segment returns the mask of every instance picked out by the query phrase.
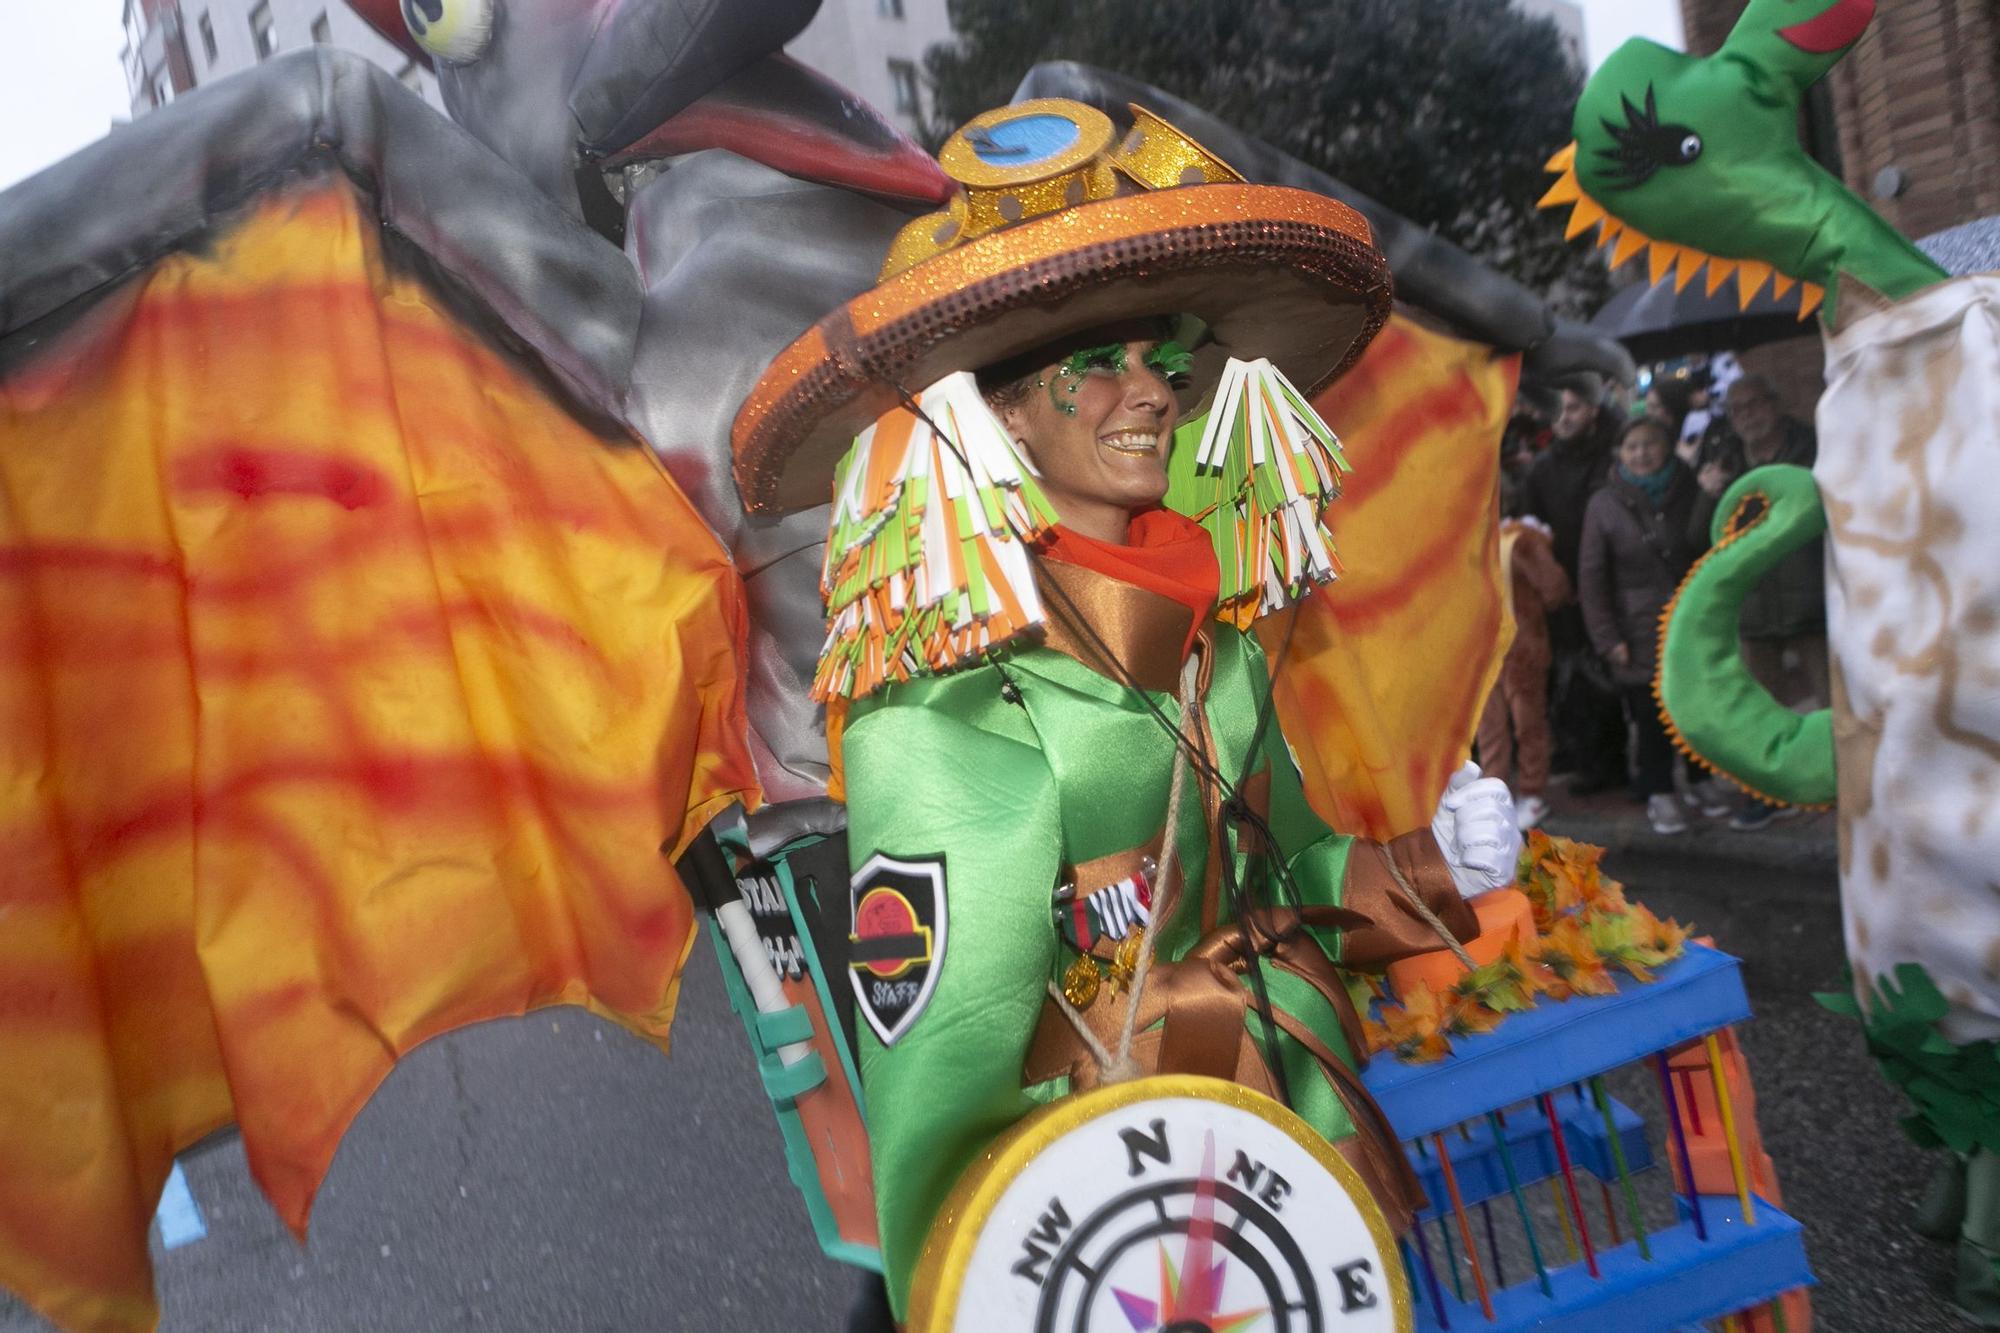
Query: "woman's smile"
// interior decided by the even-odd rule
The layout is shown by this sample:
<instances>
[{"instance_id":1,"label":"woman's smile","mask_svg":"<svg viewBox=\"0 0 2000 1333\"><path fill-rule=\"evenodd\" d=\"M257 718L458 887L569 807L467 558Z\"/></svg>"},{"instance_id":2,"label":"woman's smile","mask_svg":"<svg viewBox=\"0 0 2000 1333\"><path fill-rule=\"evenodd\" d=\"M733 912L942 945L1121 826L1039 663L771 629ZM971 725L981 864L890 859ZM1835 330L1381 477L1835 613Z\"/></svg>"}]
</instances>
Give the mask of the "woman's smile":
<instances>
[{"instance_id":1,"label":"woman's smile","mask_svg":"<svg viewBox=\"0 0 2000 1333\"><path fill-rule=\"evenodd\" d=\"M1102 434L1098 438L1101 445L1117 453L1141 456L1152 456L1158 452L1160 436L1157 427L1149 429L1123 429Z\"/></svg>"}]
</instances>

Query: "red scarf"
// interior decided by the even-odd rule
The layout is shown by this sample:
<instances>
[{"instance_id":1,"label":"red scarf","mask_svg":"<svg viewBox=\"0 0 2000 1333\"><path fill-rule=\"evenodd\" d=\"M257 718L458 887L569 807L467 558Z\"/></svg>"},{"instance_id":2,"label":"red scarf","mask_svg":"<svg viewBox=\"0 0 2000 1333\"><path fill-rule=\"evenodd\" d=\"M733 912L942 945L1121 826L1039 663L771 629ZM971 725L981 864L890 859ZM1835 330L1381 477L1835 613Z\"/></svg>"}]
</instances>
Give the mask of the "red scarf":
<instances>
[{"instance_id":1,"label":"red scarf","mask_svg":"<svg viewBox=\"0 0 2000 1333\"><path fill-rule=\"evenodd\" d=\"M1162 507L1140 513L1129 522L1126 544L1104 542L1059 525L1044 536L1037 548L1042 557L1081 567L1168 598L1189 609L1192 619L1182 656L1191 651L1197 631L1213 615L1219 594L1220 574L1210 535L1195 521Z\"/></svg>"}]
</instances>

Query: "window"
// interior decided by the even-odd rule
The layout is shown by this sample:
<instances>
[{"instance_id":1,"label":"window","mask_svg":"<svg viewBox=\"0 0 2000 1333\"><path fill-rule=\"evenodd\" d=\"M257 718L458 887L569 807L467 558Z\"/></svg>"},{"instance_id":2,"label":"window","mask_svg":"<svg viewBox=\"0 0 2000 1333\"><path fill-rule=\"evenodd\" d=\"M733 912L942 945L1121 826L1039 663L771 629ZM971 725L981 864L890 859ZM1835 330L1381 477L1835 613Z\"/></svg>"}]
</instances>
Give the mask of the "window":
<instances>
[{"instance_id":1,"label":"window","mask_svg":"<svg viewBox=\"0 0 2000 1333\"><path fill-rule=\"evenodd\" d=\"M906 17L904 0L877 0L878 16L887 18L900 20Z\"/></svg>"},{"instance_id":2,"label":"window","mask_svg":"<svg viewBox=\"0 0 2000 1333\"><path fill-rule=\"evenodd\" d=\"M261 0L250 13L249 20L256 56L260 61L276 53L278 47L273 18L268 0Z\"/></svg>"},{"instance_id":3,"label":"window","mask_svg":"<svg viewBox=\"0 0 2000 1333\"><path fill-rule=\"evenodd\" d=\"M331 40L330 22L326 12L322 11L313 21L311 28L311 39L316 44L329 44Z\"/></svg>"},{"instance_id":4,"label":"window","mask_svg":"<svg viewBox=\"0 0 2000 1333\"><path fill-rule=\"evenodd\" d=\"M894 109L899 113L914 117L921 114L916 66L910 61L891 59L887 63L894 96Z\"/></svg>"},{"instance_id":5,"label":"window","mask_svg":"<svg viewBox=\"0 0 2000 1333\"><path fill-rule=\"evenodd\" d=\"M214 28L210 15L205 11L198 20L198 29L208 65L212 68L218 57L218 47Z\"/></svg>"},{"instance_id":6,"label":"window","mask_svg":"<svg viewBox=\"0 0 2000 1333\"><path fill-rule=\"evenodd\" d=\"M174 92L171 77L164 68L151 75L147 83L147 90L152 107L157 108L166 106L173 100Z\"/></svg>"}]
</instances>

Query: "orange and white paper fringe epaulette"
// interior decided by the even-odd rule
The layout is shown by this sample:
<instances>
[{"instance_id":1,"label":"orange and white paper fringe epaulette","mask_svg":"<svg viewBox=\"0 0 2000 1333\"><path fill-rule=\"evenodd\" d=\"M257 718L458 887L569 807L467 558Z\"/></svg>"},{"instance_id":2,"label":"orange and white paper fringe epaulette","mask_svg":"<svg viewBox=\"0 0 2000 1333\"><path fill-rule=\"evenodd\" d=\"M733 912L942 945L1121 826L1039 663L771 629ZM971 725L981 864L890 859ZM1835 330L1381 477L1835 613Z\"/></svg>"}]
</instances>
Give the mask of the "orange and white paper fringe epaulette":
<instances>
[{"instance_id":1,"label":"orange and white paper fringe epaulette","mask_svg":"<svg viewBox=\"0 0 2000 1333\"><path fill-rule=\"evenodd\" d=\"M1028 464L986 404L969 372L950 375L919 394L916 402L937 430L908 408L893 409L857 438L836 472L833 507L822 582L830 626L814 681L813 698L822 702L863 697L883 685L965 664L1045 619L1028 547L1058 521Z\"/></svg>"},{"instance_id":2,"label":"orange and white paper fringe epaulette","mask_svg":"<svg viewBox=\"0 0 2000 1333\"><path fill-rule=\"evenodd\" d=\"M1331 534L1322 523L1323 510L1339 494L1342 475L1350 470L1336 434L1292 383L1266 359L1229 361L1218 384L1213 405L1203 422L1192 422L1177 433L1166 505L1199 521L1211 534L1222 576L1217 616L1243 628L1339 575Z\"/></svg>"}]
</instances>

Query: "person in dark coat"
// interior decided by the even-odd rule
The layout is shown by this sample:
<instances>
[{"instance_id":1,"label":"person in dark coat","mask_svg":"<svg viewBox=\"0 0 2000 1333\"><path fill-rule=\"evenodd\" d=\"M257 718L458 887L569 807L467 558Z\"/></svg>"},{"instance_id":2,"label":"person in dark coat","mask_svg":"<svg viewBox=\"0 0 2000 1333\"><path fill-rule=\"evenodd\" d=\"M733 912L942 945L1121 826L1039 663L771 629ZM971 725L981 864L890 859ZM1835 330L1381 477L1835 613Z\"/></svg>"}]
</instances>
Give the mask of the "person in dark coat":
<instances>
[{"instance_id":1,"label":"person in dark coat","mask_svg":"<svg viewBox=\"0 0 2000 1333\"><path fill-rule=\"evenodd\" d=\"M1683 833L1688 826L1673 792L1674 751L1651 690L1657 657L1659 619L1696 555L1687 534L1698 487L1674 456L1673 442L1663 423L1650 417L1631 422L1620 435L1615 469L1604 487L1589 501L1579 547L1579 599L1589 638L1619 686L1635 736L1635 790L1646 802L1649 822L1657 833Z\"/></svg>"},{"instance_id":2,"label":"person in dark coat","mask_svg":"<svg viewBox=\"0 0 2000 1333\"><path fill-rule=\"evenodd\" d=\"M1588 502L1610 473L1617 423L1602 405L1602 386L1594 375L1580 375L1561 389L1547 447L1531 462L1520 488L1520 513L1541 520L1551 531L1554 557L1573 586L1578 578L1578 551ZM1550 715L1554 744L1554 768L1571 772L1570 790L1582 794L1622 783L1625 769L1625 729L1616 695L1608 690L1575 605L1552 611L1547 625L1552 658Z\"/></svg>"},{"instance_id":3,"label":"person in dark coat","mask_svg":"<svg viewBox=\"0 0 2000 1333\"><path fill-rule=\"evenodd\" d=\"M1602 407L1593 376L1561 391L1559 412L1553 424L1549 446L1531 463L1521 487L1522 512L1540 519L1551 528L1556 559L1574 580L1578 567L1578 550L1588 501L1610 474L1617 426L1612 414Z\"/></svg>"},{"instance_id":4,"label":"person in dark coat","mask_svg":"<svg viewBox=\"0 0 2000 1333\"><path fill-rule=\"evenodd\" d=\"M1824 544L1817 539L1786 557L1760 579L1744 598L1738 625L1744 667L1783 705L1804 712L1827 706L1830 699L1824 592ZM1816 434L1811 426L1784 413L1771 380L1753 373L1737 381L1728 396L1728 411L1705 438L1696 476L1698 493L1690 519L1690 537L1698 553L1706 549L1719 496L1745 471L1772 463L1812 467L1816 459ZM1731 821L1732 829L1755 830L1796 810L1771 805L1746 794Z\"/></svg>"}]
</instances>

